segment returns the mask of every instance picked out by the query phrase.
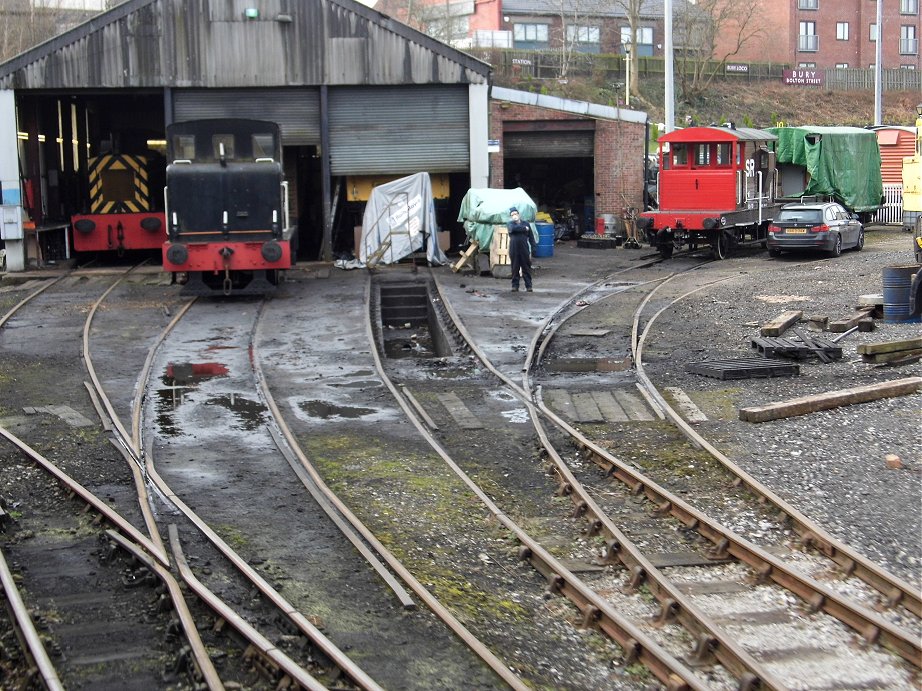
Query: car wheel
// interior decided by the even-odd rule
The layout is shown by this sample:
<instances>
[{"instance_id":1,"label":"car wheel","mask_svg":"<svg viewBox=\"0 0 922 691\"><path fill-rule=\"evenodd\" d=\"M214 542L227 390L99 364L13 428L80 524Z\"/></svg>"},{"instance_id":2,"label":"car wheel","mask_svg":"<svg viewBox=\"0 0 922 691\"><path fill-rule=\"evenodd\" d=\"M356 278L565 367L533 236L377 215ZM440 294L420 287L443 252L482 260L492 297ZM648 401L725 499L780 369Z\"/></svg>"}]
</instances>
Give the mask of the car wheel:
<instances>
[{"instance_id":1,"label":"car wheel","mask_svg":"<svg viewBox=\"0 0 922 691\"><path fill-rule=\"evenodd\" d=\"M864 230L862 227L859 231L855 247L855 251L862 251L865 241L865 235Z\"/></svg>"},{"instance_id":2,"label":"car wheel","mask_svg":"<svg viewBox=\"0 0 922 691\"><path fill-rule=\"evenodd\" d=\"M829 251L830 257L840 257L842 250L842 240L840 234L836 233L833 248Z\"/></svg>"}]
</instances>

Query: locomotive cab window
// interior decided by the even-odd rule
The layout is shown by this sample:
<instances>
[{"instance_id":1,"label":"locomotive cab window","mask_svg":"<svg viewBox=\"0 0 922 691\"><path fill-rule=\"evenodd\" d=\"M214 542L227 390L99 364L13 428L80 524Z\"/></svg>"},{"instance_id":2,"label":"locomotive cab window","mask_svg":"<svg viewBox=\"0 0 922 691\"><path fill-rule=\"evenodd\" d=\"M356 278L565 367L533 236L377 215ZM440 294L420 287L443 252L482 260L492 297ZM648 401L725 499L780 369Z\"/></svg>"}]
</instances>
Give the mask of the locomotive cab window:
<instances>
[{"instance_id":1,"label":"locomotive cab window","mask_svg":"<svg viewBox=\"0 0 922 691\"><path fill-rule=\"evenodd\" d=\"M223 154L223 158L228 159L235 159L234 135L228 134L217 134L212 137L212 141L214 156L214 160L220 160ZM222 144L223 146L223 151L222 153Z\"/></svg>"},{"instance_id":2,"label":"locomotive cab window","mask_svg":"<svg viewBox=\"0 0 922 691\"><path fill-rule=\"evenodd\" d=\"M697 144L695 147L695 167L709 167L711 159L710 155L711 153L711 144Z\"/></svg>"},{"instance_id":3,"label":"locomotive cab window","mask_svg":"<svg viewBox=\"0 0 922 691\"><path fill-rule=\"evenodd\" d=\"M731 165L731 144L727 142L716 144L716 156L715 154L716 165L720 167L727 167Z\"/></svg>"},{"instance_id":4,"label":"locomotive cab window","mask_svg":"<svg viewBox=\"0 0 922 691\"><path fill-rule=\"evenodd\" d=\"M265 159L274 160L275 152L275 138L270 134L253 134L252 139L253 159Z\"/></svg>"},{"instance_id":5,"label":"locomotive cab window","mask_svg":"<svg viewBox=\"0 0 922 691\"><path fill-rule=\"evenodd\" d=\"M183 135L174 135L172 145L174 156L174 160L195 160L195 139L194 135L188 134Z\"/></svg>"},{"instance_id":6,"label":"locomotive cab window","mask_svg":"<svg viewBox=\"0 0 922 691\"><path fill-rule=\"evenodd\" d=\"M683 143L675 143L672 148L671 157L673 167L686 167L688 164L688 151L686 145Z\"/></svg>"}]
</instances>

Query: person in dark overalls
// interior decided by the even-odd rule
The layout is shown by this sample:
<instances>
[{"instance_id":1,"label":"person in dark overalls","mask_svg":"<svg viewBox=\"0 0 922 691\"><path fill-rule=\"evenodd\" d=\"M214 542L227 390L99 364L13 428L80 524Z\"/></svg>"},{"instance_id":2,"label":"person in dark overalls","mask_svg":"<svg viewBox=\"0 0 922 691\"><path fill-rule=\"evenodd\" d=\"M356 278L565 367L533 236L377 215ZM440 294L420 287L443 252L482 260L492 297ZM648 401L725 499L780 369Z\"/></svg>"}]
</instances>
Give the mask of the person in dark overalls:
<instances>
[{"instance_id":1,"label":"person in dark overalls","mask_svg":"<svg viewBox=\"0 0 922 691\"><path fill-rule=\"evenodd\" d=\"M531 262L530 258L534 243L534 238L530 225L521 220L517 208L513 207L509 210L510 220L507 224L507 230L510 242L509 251L512 275L511 279L512 291L517 293L520 283L520 272L526 291L532 292Z\"/></svg>"}]
</instances>

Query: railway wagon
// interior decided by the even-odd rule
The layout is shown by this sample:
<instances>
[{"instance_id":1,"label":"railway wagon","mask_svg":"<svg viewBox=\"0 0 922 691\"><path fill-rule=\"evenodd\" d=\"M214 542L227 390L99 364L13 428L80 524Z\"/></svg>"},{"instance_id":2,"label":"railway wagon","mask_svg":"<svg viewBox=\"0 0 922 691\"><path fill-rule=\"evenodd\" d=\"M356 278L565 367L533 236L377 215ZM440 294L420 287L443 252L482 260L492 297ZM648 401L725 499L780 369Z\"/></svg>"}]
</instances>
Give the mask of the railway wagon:
<instances>
[{"instance_id":1,"label":"railway wagon","mask_svg":"<svg viewBox=\"0 0 922 691\"><path fill-rule=\"evenodd\" d=\"M166 209L167 237L163 247L163 266L183 287L183 295L267 294L275 291L283 272L292 267L292 228L289 223L287 183L284 179L280 131L277 123L242 119L214 119L176 123L167 127Z\"/></svg>"},{"instance_id":2,"label":"railway wagon","mask_svg":"<svg viewBox=\"0 0 922 691\"><path fill-rule=\"evenodd\" d=\"M776 179L775 155L771 146L777 137L763 130L725 126L704 126L677 130L659 138L659 173L657 181L658 208L640 213L638 228L643 231L647 242L665 258L684 246L694 248L707 243L716 258L723 259L740 243L765 242L769 223L781 206L775 201Z\"/></svg>"},{"instance_id":3,"label":"railway wagon","mask_svg":"<svg viewBox=\"0 0 922 691\"><path fill-rule=\"evenodd\" d=\"M75 214L71 218L74 251L78 253L115 252L120 255L130 250L157 250L162 246L165 222L160 195L163 161L154 157L121 153L109 153L88 159L89 206L87 213Z\"/></svg>"}]
</instances>

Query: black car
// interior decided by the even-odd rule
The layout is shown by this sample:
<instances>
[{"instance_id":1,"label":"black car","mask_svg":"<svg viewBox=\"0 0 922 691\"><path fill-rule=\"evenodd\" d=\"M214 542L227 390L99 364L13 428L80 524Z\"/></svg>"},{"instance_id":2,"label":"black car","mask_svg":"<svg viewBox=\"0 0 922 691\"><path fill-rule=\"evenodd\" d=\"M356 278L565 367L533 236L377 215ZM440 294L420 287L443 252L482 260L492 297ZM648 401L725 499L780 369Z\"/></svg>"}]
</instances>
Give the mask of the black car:
<instances>
[{"instance_id":1,"label":"black car","mask_svg":"<svg viewBox=\"0 0 922 691\"><path fill-rule=\"evenodd\" d=\"M779 256L782 251L816 250L823 251L834 257L840 256L842 250L851 248L862 250L864 243L864 227L855 214L849 211L836 202L824 202L820 203L799 203L785 204L768 228L767 248L772 256Z\"/></svg>"}]
</instances>

